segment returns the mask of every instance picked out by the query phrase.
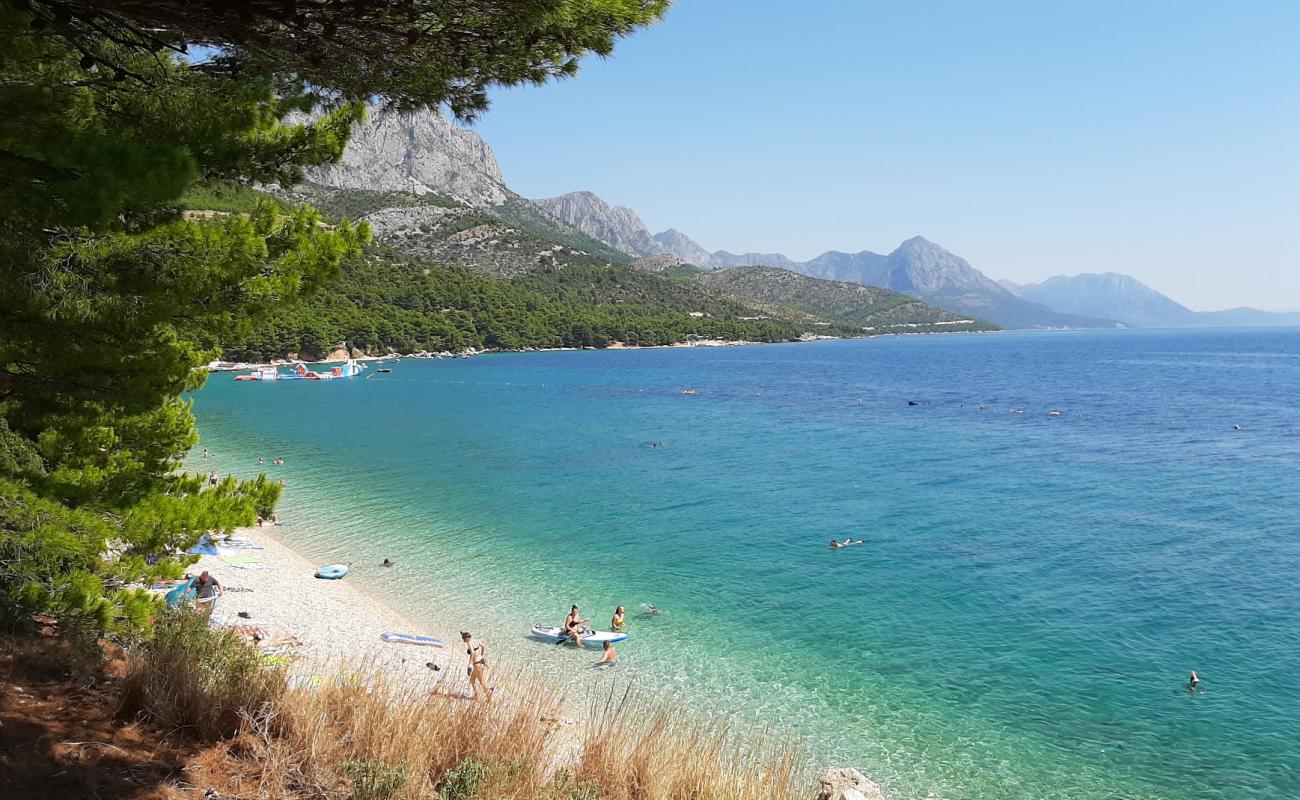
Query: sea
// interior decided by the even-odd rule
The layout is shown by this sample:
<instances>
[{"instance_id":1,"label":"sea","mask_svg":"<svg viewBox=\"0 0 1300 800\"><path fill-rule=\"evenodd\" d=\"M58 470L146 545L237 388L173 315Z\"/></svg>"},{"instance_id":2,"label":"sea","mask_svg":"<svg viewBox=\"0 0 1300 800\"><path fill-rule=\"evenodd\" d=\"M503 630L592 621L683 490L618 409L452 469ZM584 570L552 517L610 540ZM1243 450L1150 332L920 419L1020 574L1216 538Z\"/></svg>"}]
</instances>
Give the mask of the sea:
<instances>
[{"instance_id":1,"label":"sea","mask_svg":"<svg viewBox=\"0 0 1300 800\"><path fill-rule=\"evenodd\" d=\"M462 359L389 361L391 373L327 382L238 383L219 373L192 397L203 441L186 462L193 468L285 480L279 536L318 562L351 562L354 580L448 640L467 628L488 643L501 670L526 662L595 699L621 685L704 724L799 744L816 765L857 767L883 785L888 798L1293 800L1300 797L1300 329L1035 332L907 336L778 345L498 354ZM528 639L532 623L558 624L573 603L602 628L617 605L625 605L631 633L615 670L592 669L597 654ZM847 537L863 544L832 550L828 541ZM1185 688L1191 669L1203 680L1197 693Z\"/></svg>"}]
</instances>

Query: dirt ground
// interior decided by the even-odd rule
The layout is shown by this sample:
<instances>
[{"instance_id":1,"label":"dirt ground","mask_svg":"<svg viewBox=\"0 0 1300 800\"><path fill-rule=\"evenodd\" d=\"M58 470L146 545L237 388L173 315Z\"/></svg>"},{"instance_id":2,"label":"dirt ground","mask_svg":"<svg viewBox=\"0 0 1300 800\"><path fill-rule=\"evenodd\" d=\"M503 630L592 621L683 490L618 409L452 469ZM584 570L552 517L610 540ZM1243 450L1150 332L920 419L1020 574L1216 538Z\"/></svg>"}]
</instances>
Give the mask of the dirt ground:
<instances>
[{"instance_id":1,"label":"dirt ground","mask_svg":"<svg viewBox=\"0 0 1300 800\"><path fill-rule=\"evenodd\" d=\"M166 731L134 719L130 708L124 708L121 679L126 664L113 652L104 663L90 671L72 671L63 641L50 638L0 638L0 800L180 800L184 798L239 798L244 787L228 744L205 744L191 740L182 731Z\"/></svg>"}]
</instances>

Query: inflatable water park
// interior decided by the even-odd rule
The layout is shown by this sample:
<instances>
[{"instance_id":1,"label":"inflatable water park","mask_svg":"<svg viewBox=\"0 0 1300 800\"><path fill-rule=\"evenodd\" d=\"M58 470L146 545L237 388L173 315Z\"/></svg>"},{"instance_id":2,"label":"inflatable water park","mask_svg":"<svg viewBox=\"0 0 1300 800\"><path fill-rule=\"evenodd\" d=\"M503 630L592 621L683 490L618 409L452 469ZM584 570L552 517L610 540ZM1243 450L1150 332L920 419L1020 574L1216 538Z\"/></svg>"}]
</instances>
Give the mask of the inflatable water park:
<instances>
[{"instance_id":1,"label":"inflatable water park","mask_svg":"<svg viewBox=\"0 0 1300 800\"><path fill-rule=\"evenodd\" d=\"M353 359L349 359L340 366L335 366L320 372L309 370L303 362L296 362L291 373L282 373L277 365L259 367L254 373L234 376L236 381L271 381L294 380L328 380L355 377L361 374L366 366Z\"/></svg>"}]
</instances>

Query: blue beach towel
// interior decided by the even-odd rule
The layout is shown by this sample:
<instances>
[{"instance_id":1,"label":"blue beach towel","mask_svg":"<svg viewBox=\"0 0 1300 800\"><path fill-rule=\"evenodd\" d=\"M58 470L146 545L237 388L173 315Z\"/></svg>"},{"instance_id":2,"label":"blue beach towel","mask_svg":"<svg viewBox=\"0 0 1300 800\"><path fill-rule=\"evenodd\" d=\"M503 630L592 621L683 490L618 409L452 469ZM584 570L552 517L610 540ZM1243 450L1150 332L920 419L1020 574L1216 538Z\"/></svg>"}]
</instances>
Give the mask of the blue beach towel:
<instances>
[{"instance_id":1,"label":"blue beach towel","mask_svg":"<svg viewBox=\"0 0 1300 800\"><path fill-rule=\"evenodd\" d=\"M221 554L208 534L204 533L196 545L188 550L186 554L193 555L209 555L216 556Z\"/></svg>"}]
</instances>

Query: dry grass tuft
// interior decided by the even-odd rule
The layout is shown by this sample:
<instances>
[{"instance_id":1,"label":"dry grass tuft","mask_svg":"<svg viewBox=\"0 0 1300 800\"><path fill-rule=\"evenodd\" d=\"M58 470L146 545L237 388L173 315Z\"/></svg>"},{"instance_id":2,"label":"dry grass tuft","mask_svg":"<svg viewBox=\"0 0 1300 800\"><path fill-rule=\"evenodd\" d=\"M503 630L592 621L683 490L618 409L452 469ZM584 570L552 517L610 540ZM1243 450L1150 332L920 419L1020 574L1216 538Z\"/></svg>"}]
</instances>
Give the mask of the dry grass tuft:
<instances>
[{"instance_id":1,"label":"dry grass tuft","mask_svg":"<svg viewBox=\"0 0 1300 800\"><path fill-rule=\"evenodd\" d=\"M133 661L133 678L145 693L144 707L158 722L188 726L205 736L232 736L227 757L238 764L241 796L326 799L377 800L508 798L527 800L768 800L814 794L798 790L800 763L789 746L745 750L728 732L697 725L624 691L593 703L587 724L564 724L561 711L571 706L540 682L527 676L495 677L497 691L490 701L474 702L445 679L430 689L396 683L372 665L362 664L312 690L284 690L285 676L277 670L245 670L243 659L252 652L242 643L205 630L207 642L196 642L189 627L176 640L208 650L207 658L182 657L168 641L167 622L159 629L165 645L153 645ZM239 734L219 721L234 711Z\"/></svg>"}]
</instances>

